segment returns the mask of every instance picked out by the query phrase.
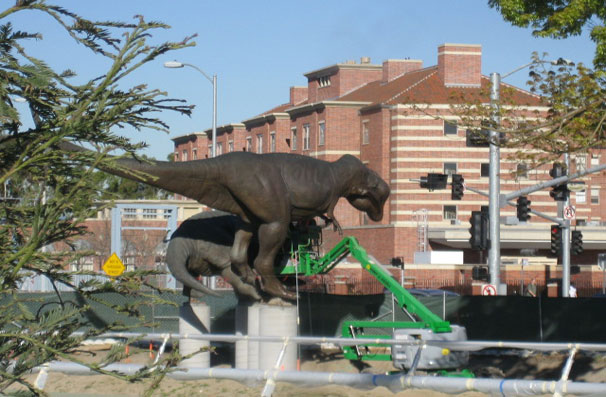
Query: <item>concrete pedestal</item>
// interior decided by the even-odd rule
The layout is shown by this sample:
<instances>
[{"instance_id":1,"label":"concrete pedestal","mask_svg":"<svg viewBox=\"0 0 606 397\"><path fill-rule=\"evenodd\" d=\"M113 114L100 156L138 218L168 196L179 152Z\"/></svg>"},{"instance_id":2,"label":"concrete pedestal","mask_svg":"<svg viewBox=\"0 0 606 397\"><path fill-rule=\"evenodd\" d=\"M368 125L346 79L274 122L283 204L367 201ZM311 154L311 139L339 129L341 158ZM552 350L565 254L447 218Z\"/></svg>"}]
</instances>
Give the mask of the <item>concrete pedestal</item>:
<instances>
[{"instance_id":1,"label":"concrete pedestal","mask_svg":"<svg viewBox=\"0 0 606 397\"><path fill-rule=\"evenodd\" d=\"M248 304L238 303L235 310L235 331L236 335L248 335L248 312L250 305ZM248 369L248 357L249 341L245 340L240 340L235 342L235 368L240 369Z\"/></svg>"},{"instance_id":2,"label":"concrete pedestal","mask_svg":"<svg viewBox=\"0 0 606 397\"><path fill-rule=\"evenodd\" d=\"M296 307L292 305L285 306L262 304L259 308L259 336L270 336L293 337L297 335L297 326ZM282 342L273 343L267 342L260 342L258 349L258 369L266 370L274 368L284 345ZM296 371L297 367L297 345L291 342L287 346L278 369L286 371Z\"/></svg>"},{"instance_id":3,"label":"concrete pedestal","mask_svg":"<svg viewBox=\"0 0 606 397\"><path fill-rule=\"evenodd\" d=\"M179 314L179 333L183 335L201 334L210 333L210 308L206 303L193 302L191 303L185 303L180 307ZM210 353L206 351L193 355L191 358L183 360L179 365L186 368L210 368ZM209 347L210 342L201 340L182 338L179 343L180 353L184 356L195 352L204 347Z\"/></svg>"}]
</instances>

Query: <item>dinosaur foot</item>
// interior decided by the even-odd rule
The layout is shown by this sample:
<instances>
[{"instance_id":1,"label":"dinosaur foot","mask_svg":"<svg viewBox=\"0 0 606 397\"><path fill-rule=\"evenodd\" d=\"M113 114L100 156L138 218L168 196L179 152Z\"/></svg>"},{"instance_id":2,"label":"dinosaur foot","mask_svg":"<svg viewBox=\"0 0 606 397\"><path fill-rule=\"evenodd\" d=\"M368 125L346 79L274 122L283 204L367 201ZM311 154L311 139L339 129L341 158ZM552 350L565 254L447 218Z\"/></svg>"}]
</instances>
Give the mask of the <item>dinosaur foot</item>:
<instances>
[{"instance_id":1,"label":"dinosaur foot","mask_svg":"<svg viewBox=\"0 0 606 397\"><path fill-rule=\"evenodd\" d=\"M285 300L297 300L297 294L289 291L277 280L274 282L262 282L262 288L264 292L272 296L272 297L281 298Z\"/></svg>"}]
</instances>

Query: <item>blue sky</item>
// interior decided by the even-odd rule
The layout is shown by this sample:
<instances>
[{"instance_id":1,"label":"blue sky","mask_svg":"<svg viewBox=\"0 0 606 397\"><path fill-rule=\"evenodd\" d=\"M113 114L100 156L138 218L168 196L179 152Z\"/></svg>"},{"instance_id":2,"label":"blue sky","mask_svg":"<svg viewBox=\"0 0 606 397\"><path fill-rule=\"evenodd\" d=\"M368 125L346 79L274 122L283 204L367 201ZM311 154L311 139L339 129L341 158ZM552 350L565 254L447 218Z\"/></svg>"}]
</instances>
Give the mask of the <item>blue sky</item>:
<instances>
[{"instance_id":1,"label":"blue sky","mask_svg":"<svg viewBox=\"0 0 606 397\"><path fill-rule=\"evenodd\" d=\"M435 65L437 61L437 46L444 43L482 44L483 54L482 72L487 75L493 72L506 73L528 62L533 51L546 52L553 58L563 57L590 65L595 47L586 34L565 40L540 39L532 37L530 30L513 27L504 21L496 10L489 8L486 1L458 0L427 0L423 1L389 0L373 2L357 0L341 1L229 1L181 0L177 1L141 0L46 0L50 4L60 5L90 19L130 21L135 14L141 14L148 20L162 21L170 25L171 30L157 30L152 42L177 41L197 32L196 46L172 53L145 67L128 82L132 84L147 83L151 87L167 91L170 97L184 99L196 106L191 118L170 113L161 116L170 126L170 134L151 131L136 132L125 129L119 132L137 141L144 141L150 146L143 152L162 160L173 150L173 144L170 138L210 128L212 123L212 85L200 74L191 68L167 69L162 66L164 61L173 60L194 64L210 75L218 74L218 125L242 121L288 101L290 85L306 85L305 73L348 60L359 61L361 56L369 56L373 64L381 64L383 60L404 58L421 59L425 66ZM36 13L25 13L18 17L10 17L16 29L43 32L44 40L28 43L32 54L45 60L58 70L72 68L84 79L103 73L103 63L71 43L53 21ZM506 82L523 87L528 74L523 70L509 77Z\"/></svg>"}]
</instances>

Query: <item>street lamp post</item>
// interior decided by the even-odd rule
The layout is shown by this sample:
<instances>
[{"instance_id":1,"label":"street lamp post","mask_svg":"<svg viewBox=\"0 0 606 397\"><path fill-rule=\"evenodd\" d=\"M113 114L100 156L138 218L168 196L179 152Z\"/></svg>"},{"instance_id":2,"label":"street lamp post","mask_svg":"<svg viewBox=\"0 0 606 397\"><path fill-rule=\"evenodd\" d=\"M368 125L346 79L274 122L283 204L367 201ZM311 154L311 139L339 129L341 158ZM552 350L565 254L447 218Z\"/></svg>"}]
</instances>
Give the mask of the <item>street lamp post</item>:
<instances>
[{"instance_id":1,"label":"street lamp post","mask_svg":"<svg viewBox=\"0 0 606 397\"><path fill-rule=\"evenodd\" d=\"M169 68L182 68L185 66L191 67L199 72L212 84L213 88L213 109L212 132L212 150L211 157L216 157L216 139L217 117L217 75L215 74L211 77L202 70L196 66L191 64L174 61L168 61L164 63L164 67Z\"/></svg>"}]
</instances>

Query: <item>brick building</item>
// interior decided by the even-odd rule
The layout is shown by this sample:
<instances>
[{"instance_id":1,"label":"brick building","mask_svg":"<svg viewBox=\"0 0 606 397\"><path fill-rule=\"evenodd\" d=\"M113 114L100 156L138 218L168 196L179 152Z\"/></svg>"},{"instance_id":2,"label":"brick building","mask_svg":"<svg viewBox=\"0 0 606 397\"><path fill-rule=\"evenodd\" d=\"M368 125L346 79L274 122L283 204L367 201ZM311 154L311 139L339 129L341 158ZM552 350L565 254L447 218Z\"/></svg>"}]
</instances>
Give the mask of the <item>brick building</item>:
<instances>
[{"instance_id":1,"label":"brick building","mask_svg":"<svg viewBox=\"0 0 606 397\"><path fill-rule=\"evenodd\" d=\"M449 109L462 96L476 96L488 104L489 78L481 74L482 50L481 45L445 44L437 48L437 65L424 67L422 60L392 59L373 65L369 58L332 65L305 74L307 87L291 87L289 101L250 119L217 128L217 154L244 150L258 153L277 152L298 153L333 162L344 154L354 154L390 184L392 191L382 222L372 222L342 199L335 213L346 234L356 236L367 250L384 264L399 256L408 265L415 261L415 252L463 251L463 263L485 263L481 253L469 249L469 220L471 213L488 204L486 197L467 191L461 201L452 201L449 189L430 192L413 180L429 173L463 174L467 185L488 192L488 147L467 147L466 129L447 122L458 120ZM571 204L576 206L576 229L583 231L585 254L572 257L572 264L595 265L597 253L606 252L606 196L603 188L606 178L603 173L584 177L585 191L571 193ZM516 207L501 208L501 255L511 257L512 264L522 257L545 258L545 266L554 264L549 258L550 236L549 222L534 216L527 222L517 223ZM513 171L526 170L525 164L507 160L508 149L501 149L501 193L505 194L550 179L548 167L513 175ZM187 161L209 157L211 142L210 130L174 137L176 161ZM544 189L531 195L532 208L552 216L557 215L557 204ZM526 112L545 111L538 97L514 86L513 98ZM606 159L603 149L572 157L572 170L604 163ZM340 239L336 233L326 231L324 242L330 247ZM432 254L426 254L424 262L432 262Z\"/></svg>"}]
</instances>

